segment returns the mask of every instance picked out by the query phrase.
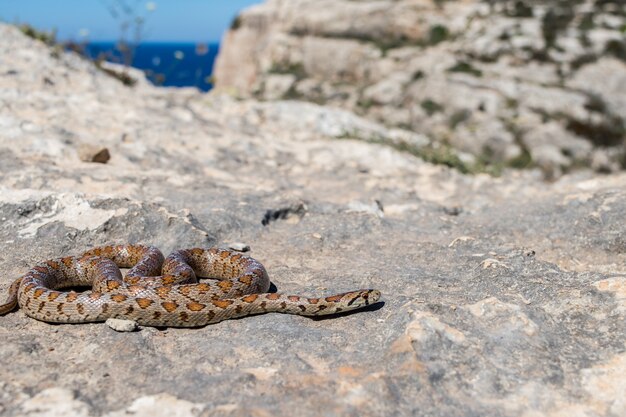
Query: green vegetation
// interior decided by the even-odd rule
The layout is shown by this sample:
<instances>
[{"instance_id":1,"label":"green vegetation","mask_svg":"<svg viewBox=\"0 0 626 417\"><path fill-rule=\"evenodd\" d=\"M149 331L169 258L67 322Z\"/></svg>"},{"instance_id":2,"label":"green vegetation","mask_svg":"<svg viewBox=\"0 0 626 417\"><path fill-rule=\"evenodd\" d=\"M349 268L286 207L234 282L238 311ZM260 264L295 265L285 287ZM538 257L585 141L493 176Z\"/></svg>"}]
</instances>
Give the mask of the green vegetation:
<instances>
[{"instance_id":1,"label":"green vegetation","mask_svg":"<svg viewBox=\"0 0 626 417\"><path fill-rule=\"evenodd\" d=\"M361 109L366 110L370 109L375 104L373 100L369 99L360 98L357 102L357 107L358 105Z\"/></svg>"},{"instance_id":2,"label":"green vegetation","mask_svg":"<svg viewBox=\"0 0 626 417\"><path fill-rule=\"evenodd\" d=\"M481 168L473 165L469 165L463 162L459 157L456 151L448 145L432 146L416 149L412 149L404 144L398 144L395 148L402 151L406 151L421 158L427 162L444 165L458 170L463 173L476 173L483 172Z\"/></svg>"},{"instance_id":3,"label":"green vegetation","mask_svg":"<svg viewBox=\"0 0 626 417\"><path fill-rule=\"evenodd\" d=\"M585 13L582 17L579 22L578 27L580 30L585 32L590 30L594 28L595 27L594 20L594 14L592 13Z\"/></svg>"},{"instance_id":4,"label":"green vegetation","mask_svg":"<svg viewBox=\"0 0 626 417\"><path fill-rule=\"evenodd\" d=\"M453 66L447 69L448 72L459 72L468 73L473 75L477 77L482 77L482 71L481 71L470 64L469 62L465 61L459 61L458 63Z\"/></svg>"},{"instance_id":5,"label":"green vegetation","mask_svg":"<svg viewBox=\"0 0 626 417\"><path fill-rule=\"evenodd\" d=\"M530 18L534 16L533 10L531 6L526 3L527 2L520 0L516 0L512 5L508 3L505 13L507 16L519 18Z\"/></svg>"},{"instance_id":6,"label":"green vegetation","mask_svg":"<svg viewBox=\"0 0 626 417\"><path fill-rule=\"evenodd\" d=\"M442 112L444 110L443 106L436 102L430 99L426 99L420 103L421 106L424 110L430 116L438 112Z\"/></svg>"},{"instance_id":7,"label":"green vegetation","mask_svg":"<svg viewBox=\"0 0 626 417\"><path fill-rule=\"evenodd\" d=\"M411 81L416 81L421 79L425 77L424 71L418 70L412 74Z\"/></svg>"},{"instance_id":8,"label":"green vegetation","mask_svg":"<svg viewBox=\"0 0 626 417\"><path fill-rule=\"evenodd\" d=\"M240 16L238 14L232 21L230 25L230 30L236 30L240 28L242 24L242 20Z\"/></svg>"},{"instance_id":9,"label":"green vegetation","mask_svg":"<svg viewBox=\"0 0 626 417\"><path fill-rule=\"evenodd\" d=\"M47 45L52 49L50 53L53 58L58 58L64 49L64 45L56 41L56 32L55 30L48 32L39 30L27 24L22 24L18 26L18 27L22 33L29 37L38 41L42 42Z\"/></svg>"},{"instance_id":10,"label":"green vegetation","mask_svg":"<svg viewBox=\"0 0 626 417\"><path fill-rule=\"evenodd\" d=\"M522 147L522 153L518 156L508 161L507 165L512 168L519 169L529 168L532 164L532 158L530 152L524 147Z\"/></svg>"},{"instance_id":11,"label":"green vegetation","mask_svg":"<svg viewBox=\"0 0 626 417\"><path fill-rule=\"evenodd\" d=\"M301 93L297 91L295 87L295 83L282 95L282 99L289 100L300 100L305 99Z\"/></svg>"},{"instance_id":12,"label":"green vegetation","mask_svg":"<svg viewBox=\"0 0 626 417\"><path fill-rule=\"evenodd\" d=\"M451 37L450 33L447 27L437 24L430 28L426 39L410 39L404 35L393 37L389 37L385 39L371 39L370 41L374 43L382 52L384 56L389 50L404 47L426 47L433 46L450 39Z\"/></svg>"},{"instance_id":13,"label":"green vegetation","mask_svg":"<svg viewBox=\"0 0 626 417\"><path fill-rule=\"evenodd\" d=\"M550 9L542 19L542 31L546 49L554 47L558 34L566 29L571 21L574 17L574 14L572 10L568 11L562 11L558 9Z\"/></svg>"},{"instance_id":14,"label":"green vegetation","mask_svg":"<svg viewBox=\"0 0 626 417\"><path fill-rule=\"evenodd\" d=\"M605 53L606 53L626 62L626 41L622 40L614 40L608 41L605 47Z\"/></svg>"},{"instance_id":15,"label":"green vegetation","mask_svg":"<svg viewBox=\"0 0 626 417\"><path fill-rule=\"evenodd\" d=\"M492 150L488 148L484 149L482 155L476 156L475 162L471 163L466 162L461 159L457 151L442 138L437 142L427 146L417 146L405 141L393 141L384 137L363 137L356 132L352 133L347 132L338 139L345 139L362 140L370 143L374 143L389 146L399 151L408 153L422 159L427 162L440 165L444 165L457 170L465 174L474 174L485 173L494 176L500 176L505 168L525 169L533 166L532 157L530 153L520 140L519 135L514 126L509 126L516 138L516 142L522 148L522 153L515 158L504 162L494 160ZM624 160L626 164L626 151Z\"/></svg>"},{"instance_id":16,"label":"green vegetation","mask_svg":"<svg viewBox=\"0 0 626 417\"><path fill-rule=\"evenodd\" d=\"M69 42L65 44L59 43L56 40L56 34L54 31L48 32L38 30L27 24L23 24L18 27L25 35L33 39L40 41L53 48L51 53L54 57L58 57L65 48L76 53L86 59L91 59L86 57L83 45L77 44L73 42ZM117 79L125 85L128 86L132 86L136 84L137 80L133 78L127 73L112 70L103 66L104 58L99 58L93 61L95 66L103 72Z\"/></svg>"},{"instance_id":17,"label":"green vegetation","mask_svg":"<svg viewBox=\"0 0 626 417\"><path fill-rule=\"evenodd\" d=\"M363 138L357 133L347 133L337 138L340 139L345 139L362 140L370 143L374 143L389 146L401 152L405 152L420 158L429 163L444 165L458 170L463 173L467 174L488 173L492 175L499 175L500 170L480 162L473 164L467 164L460 159L455 149L446 144L438 143L429 146L419 147L404 141L392 141L383 137Z\"/></svg>"},{"instance_id":18,"label":"green vegetation","mask_svg":"<svg viewBox=\"0 0 626 417\"><path fill-rule=\"evenodd\" d=\"M626 121L621 115L615 114L611 114L607 105L600 96L588 93L585 108L590 112L602 114L603 116L600 120L595 122L593 117L583 120L575 118L570 115L562 113L554 113L538 112L542 117L544 122L551 120L557 120L564 124L565 128L578 136L585 138L598 147L615 147L626 143Z\"/></svg>"},{"instance_id":19,"label":"green vegetation","mask_svg":"<svg viewBox=\"0 0 626 417\"><path fill-rule=\"evenodd\" d=\"M435 5L440 9L443 7L444 3L451 1L453 0L434 0Z\"/></svg>"},{"instance_id":20,"label":"green vegetation","mask_svg":"<svg viewBox=\"0 0 626 417\"><path fill-rule=\"evenodd\" d=\"M42 42L50 46L53 46L57 44L56 39L56 31L47 32L38 30L31 26L27 24L22 24L18 26L21 31L27 36L31 38Z\"/></svg>"},{"instance_id":21,"label":"green vegetation","mask_svg":"<svg viewBox=\"0 0 626 417\"><path fill-rule=\"evenodd\" d=\"M299 80L306 78L306 72L304 67L302 63L282 62L274 62L272 66L268 72L271 74L292 74Z\"/></svg>"},{"instance_id":22,"label":"green vegetation","mask_svg":"<svg viewBox=\"0 0 626 417\"><path fill-rule=\"evenodd\" d=\"M505 102L506 104L506 108L511 109L517 109L519 105L519 104L518 100L510 97L507 97Z\"/></svg>"},{"instance_id":23,"label":"green vegetation","mask_svg":"<svg viewBox=\"0 0 626 417\"><path fill-rule=\"evenodd\" d=\"M450 34L448 30L445 26L441 25L435 25L430 28L429 33L429 45L435 45L448 39Z\"/></svg>"},{"instance_id":24,"label":"green vegetation","mask_svg":"<svg viewBox=\"0 0 626 417\"><path fill-rule=\"evenodd\" d=\"M452 130L456 129L457 126L462 123L469 119L471 117L471 113L469 110L465 109L460 109L451 114L448 121L449 126Z\"/></svg>"},{"instance_id":25,"label":"green vegetation","mask_svg":"<svg viewBox=\"0 0 626 417\"><path fill-rule=\"evenodd\" d=\"M124 66L130 67L134 61L136 49L144 38L146 21L148 16L154 9L154 5L144 4L138 1L132 2L125 0L106 1L106 8L113 20L117 22L119 29L119 34L116 47L120 52L122 56L122 62Z\"/></svg>"},{"instance_id":26,"label":"green vegetation","mask_svg":"<svg viewBox=\"0 0 626 417\"><path fill-rule=\"evenodd\" d=\"M102 60L94 62L97 68L107 74L123 83L125 85L130 87L134 86L137 82L137 80L129 75L126 71L120 71L122 72L112 70L108 68L102 67Z\"/></svg>"},{"instance_id":27,"label":"green vegetation","mask_svg":"<svg viewBox=\"0 0 626 417\"><path fill-rule=\"evenodd\" d=\"M406 47L429 47L452 38L448 28L440 24L431 26L426 37L419 39L411 38L404 34L390 33L382 34L378 34L354 32L337 34L332 34L316 33L315 36L342 39L347 39L372 44L380 50L383 56L390 50ZM299 28L295 28L289 31L290 35L302 37L310 34L307 30Z\"/></svg>"},{"instance_id":28,"label":"green vegetation","mask_svg":"<svg viewBox=\"0 0 626 417\"><path fill-rule=\"evenodd\" d=\"M405 36L403 35L399 37L387 37L378 39L374 38L366 39L360 39L365 40L372 42L377 48L381 50L382 55L385 56L389 50L395 49L407 46L415 46L414 42L412 42Z\"/></svg>"}]
</instances>

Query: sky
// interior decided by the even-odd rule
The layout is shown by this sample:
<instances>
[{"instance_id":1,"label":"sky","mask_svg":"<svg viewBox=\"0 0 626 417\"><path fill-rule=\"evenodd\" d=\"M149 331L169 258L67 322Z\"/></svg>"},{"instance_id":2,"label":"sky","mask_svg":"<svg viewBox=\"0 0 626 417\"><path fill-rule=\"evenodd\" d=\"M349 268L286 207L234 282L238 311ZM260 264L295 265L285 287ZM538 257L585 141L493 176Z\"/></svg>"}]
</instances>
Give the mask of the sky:
<instances>
[{"instance_id":1,"label":"sky","mask_svg":"<svg viewBox=\"0 0 626 417\"><path fill-rule=\"evenodd\" d=\"M138 16L145 18L142 41L153 42L219 42L224 32L241 9L256 3L262 3L262 0L155 0L151 1L141 0L0 0L0 20L10 23L27 23L40 30L57 30L57 40L92 41L114 41L120 38L122 18L113 18L110 10L113 6L119 11L120 2L132 6Z\"/></svg>"}]
</instances>

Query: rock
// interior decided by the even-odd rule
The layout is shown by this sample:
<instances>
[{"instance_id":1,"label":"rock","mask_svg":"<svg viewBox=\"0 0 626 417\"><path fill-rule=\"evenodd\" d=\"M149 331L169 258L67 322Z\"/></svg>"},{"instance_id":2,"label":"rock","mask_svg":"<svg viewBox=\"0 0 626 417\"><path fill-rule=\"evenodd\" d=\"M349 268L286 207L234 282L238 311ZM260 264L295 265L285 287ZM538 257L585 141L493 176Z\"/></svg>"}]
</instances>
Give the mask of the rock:
<instances>
[{"instance_id":1,"label":"rock","mask_svg":"<svg viewBox=\"0 0 626 417\"><path fill-rule=\"evenodd\" d=\"M572 168L593 165L604 171L607 164L592 164L594 150L610 147L608 165L623 165L625 151L622 146L626 112L624 102L624 40L622 30L626 22L626 14L613 11L611 4L584 0L565 8L551 1L415 1L411 0L341 1L300 0L288 2L273 0L243 11L226 37L215 67L218 90L236 92L238 96L270 99L290 97L349 110L376 122L409 130L428 138L430 143L450 145L458 152L455 157L465 170L481 171L494 166L539 166L557 176ZM519 116L537 115L537 131L550 130L555 136L543 137L541 146L536 144L537 132L525 139L525 132L516 129ZM572 157L565 148L577 148L577 155ZM533 142L534 150L523 148L526 142ZM430 158L449 164L449 158ZM564 128L557 131L552 125L556 122Z\"/></svg>"},{"instance_id":2,"label":"rock","mask_svg":"<svg viewBox=\"0 0 626 417\"><path fill-rule=\"evenodd\" d=\"M591 168L600 173L605 173L618 172L621 168L620 164L617 162L619 159L617 155L611 155L611 150L601 148L594 150L591 160ZM613 154L620 154L619 150L613 150Z\"/></svg>"},{"instance_id":3,"label":"rock","mask_svg":"<svg viewBox=\"0 0 626 417\"><path fill-rule=\"evenodd\" d=\"M623 380L623 375L626 370L626 355L622 354L607 362L582 370L583 385L587 394L599 399L609 405L608 412L617 415L623 414L626 410L626 402L623 395L626 394L626 387Z\"/></svg>"},{"instance_id":4,"label":"rock","mask_svg":"<svg viewBox=\"0 0 626 417\"><path fill-rule=\"evenodd\" d=\"M496 162L508 162L520 157L522 150L510 128L508 128L501 121L481 115L476 115L460 123L455 129L450 141L455 148L473 155L482 155L485 160L490 160Z\"/></svg>"},{"instance_id":5,"label":"rock","mask_svg":"<svg viewBox=\"0 0 626 417\"><path fill-rule=\"evenodd\" d=\"M79 151L79 156L81 160L85 162L106 163L110 160L110 154L108 148L99 148L94 146L82 145Z\"/></svg>"},{"instance_id":6,"label":"rock","mask_svg":"<svg viewBox=\"0 0 626 417\"><path fill-rule=\"evenodd\" d=\"M586 65L576 72L568 84L573 88L583 90L595 96L596 100L600 100L605 103L606 108L600 109L618 117L622 123L626 123L626 63L616 59L607 57L599 60L597 62Z\"/></svg>"},{"instance_id":7,"label":"rock","mask_svg":"<svg viewBox=\"0 0 626 417\"><path fill-rule=\"evenodd\" d=\"M115 331L120 332L130 332L135 331L139 328L137 322L130 320L110 318L106 320L105 324Z\"/></svg>"},{"instance_id":8,"label":"rock","mask_svg":"<svg viewBox=\"0 0 626 417\"><path fill-rule=\"evenodd\" d=\"M363 92L362 99L377 105L399 104L403 97L404 90L410 81L410 77L408 77L406 73L391 74L389 77L381 81L366 88Z\"/></svg>"},{"instance_id":9,"label":"rock","mask_svg":"<svg viewBox=\"0 0 626 417\"><path fill-rule=\"evenodd\" d=\"M163 416L172 417L176 417L199 416L204 407L203 405L194 403L177 398L171 395L162 393L162 394L141 397L134 400L130 406L122 410L105 414L105 417L122 417L130 415L138 417L159 417Z\"/></svg>"},{"instance_id":10,"label":"rock","mask_svg":"<svg viewBox=\"0 0 626 417\"><path fill-rule=\"evenodd\" d=\"M244 243L238 242L235 242L228 244L228 248L236 251L243 252L249 252L250 250L250 246Z\"/></svg>"},{"instance_id":11,"label":"rock","mask_svg":"<svg viewBox=\"0 0 626 417\"><path fill-rule=\"evenodd\" d=\"M95 153L91 159L91 162L102 163L106 163L110 159L110 155L108 149L105 148Z\"/></svg>"},{"instance_id":12,"label":"rock","mask_svg":"<svg viewBox=\"0 0 626 417\"><path fill-rule=\"evenodd\" d=\"M85 417L95 415L94 410L86 403L76 398L75 394L64 388L49 388L23 403L21 409L24 415L41 417L48 416L57 416L61 412L64 416L77 417ZM132 415L140 417L147 416L198 416L204 407L200 404L195 404L167 394L160 394L156 395L140 397L133 401L131 405L124 409L104 414L107 417L114 417Z\"/></svg>"},{"instance_id":13,"label":"rock","mask_svg":"<svg viewBox=\"0 0 626 417\"><path fill-rule=\"evenodd\" d=\"M522 138L523 143L530 154L533 161L553 178L557 178L562 174L561 169L568 167L575 163L580 163L586 159L592 150L592 146L590 142L579 137L569 132L558 123L554 122L550 122L528 128Z\"/></svg>"},{"instance_id":14,"label":"rock","mask_svg":"<svg viewBox=\"0 0 626 417\"><path fill-rule=\"evenodd\" d=\"M526 67L523 58L542 51L513 48L516 42L527 46L543 37L542 17L512 17L529 11L512 2L444 2L352 1L339 21L324 19L344 1L323 1L324 11L311 1L293 0L312 16L296 14L291 2L274 0L247 11L234 34L267 32L268 47L279 40L282 47L265 56L259 43L244 45L255 57L249 61L265 69L296 52L306 34L287 32L272 27L276 12L286 26L314 31L320 48L326 35L375 33L388 42L406 37L411 45L386 44L345 77L355 77L370 67L368 86L383 82L385 72L401 85L400 66L412 74L403 93L420 99L395 108L394 88L374 90L378 102L354 111L333 106L362 97L348 82L344 90L310 77L301 80L298 66L294 89L320 82L320 94L334 94L333 105L287 100L234 99L230 95L144 86L128 87L77 56L53 50L6 24L0 25L0 104L0 140L0 293L5 293L11 282L45 260L75 255L102 244L151 243L167 254L176 249L247 243L267 270L277 292L318 298L361 288L379 288L385 300L356 313L318 319L282 314L263 314L194 329L152 328L120 335L101 323L54 325L31 319L20 310L0 316L0 414L10 416L35 415L320 415L458 416L623 415L626 300L623 292L626 260L626 174L611 164L619 164L618 145L601 147L588 138L581 116L597 127L608 120L586 90L568 87L569 68L550 60ZM446 165L483 158L471 153L489 145L498 159L511 157L516 146L524 155L546 151L562 168L562 177L546 182L540 169L502 170L498 178L485 174L468 175ZM463 66L450 46L459 45L469 24L477 40L484 25L510 30L511 49L506 38L490 32L488 54L504 54L495 61L470 60ZM83 142L109 150L113 157L106 164L84 163L77 152ZM394 127L372 119L372 114L391 115L396 114L438 135L427 136L410 125ZM606 174L572 168L603 149ZM569 29L550 39L563 45L561 60L576 52ZM360 51L372 51L374 40L350 40L367 44ZM532 3L532 13L549 12ZM593 15L601 23L609 11ZM567 77L561 86L551 77ZM423 47L424 36L435 44Z\"/></svg>"},{"instance_id":15,"label":"rock","mask_svg":"<svg viewBox=\"0 0 626 417\"><path fill-rule=\"evenodd\" d=\"M381 52L375 47L358 41L347 39L329 39L312 36L304 38L302 42L303 58L300 64L304 73L314 78L327 80L332 83L351 82L367 77L367 68L360 65L363 61L380 59ZM289 65L299 65L290 60Z\"/></svg>"},{"instance_id":16,"label":"rock","mask_svg":"<svg viewBox=\"0 0 626 417\"><path fill-rule=\"evenodd\" d=\"M98 62L98 66L105 72L112 76L123 84L133 87L145 87L151 84L143 71L135 68L119 64L107 61Z\"/></svg>"},{"instance_id":17,"label":"rock","mask_svg":"<svg viewBox=\"0 0 626 417\"><path fill-rule=\"evenodd\" d=\"M21 405L21 411L24 415L40 417L55 416L62 414L69 417L84 417L92 415L87 404L77 399L75 393L69 390L62 388L49 388L40 392L33 397L25 401Z\"/></svg>"},{"instance_id":18,"label":"rock","mask_svg":"<svg viewBox=\"0 0 626 417\"><path fill-rule=\"evenodd\" d=\"M277 74L268 77L265 81L263 89L263 93L266 98L273 100L283 98L288 94L290 90L293 86L297 78L292 74Z\"/></svg>"},{"instance_id":19,"label":"rock","mask_svg":"<svg viewBox=\"0 0 626 417\"><path fill-rule=\"evenodd\" d=\"M502 302L496 298L490 297L477 303L467 306L467 310L473 315L484 320L488 320L495 329L498 334L506 333L513 338L517 337L514 333L521 332L528 336L533 336L537 333L538 327L529 317L520 312L520 307Z\"/></svg>"},{"instance_id":20,"label":"rock","mask_svg":"<svg viewBox=\"0 0 626 417\"><path fill-rule=\"evenodd\" d=\"M620 302L618 306L618 309L622 310L626 308L626 303L623 302L626 300L626 279L623 277L609 277L609 278L598 281L593 284L599 291L606 292L611 292L615 294L616 300Z\"/></svg>"},{"instance_id":21,"label":"rock","mask_svg":"<svg viewBox=\"0 0 626 417\"><path fill-rule=\"evenodd\" d=\"M377 200L371 203L367 203L359 201L353 201L348 204L348 212L355 212L366 213L380 217L384 217L384 212L381 202Z\"/></svg>"},{"instance_id":22,"label":"rock","mask_svg":"<svg viewBox=\"0 0 626 417\"><path fill-rule=\"evenodd\" d=\"M405 147L417 151L430 145L430 141L427 137L402 129L389 129L380 124L372 122L357 116L351 112L335 110L326 107L304 102L296 102L281 101L270 104L260 103L252 103L249 111L259 117L271 120L280 124L292 125L299 124L306 128L307 135L311 133L324 136L328 136L340 139L356 139L368 142L385 143L398 147Z\"/></svg>"}]
</instances>

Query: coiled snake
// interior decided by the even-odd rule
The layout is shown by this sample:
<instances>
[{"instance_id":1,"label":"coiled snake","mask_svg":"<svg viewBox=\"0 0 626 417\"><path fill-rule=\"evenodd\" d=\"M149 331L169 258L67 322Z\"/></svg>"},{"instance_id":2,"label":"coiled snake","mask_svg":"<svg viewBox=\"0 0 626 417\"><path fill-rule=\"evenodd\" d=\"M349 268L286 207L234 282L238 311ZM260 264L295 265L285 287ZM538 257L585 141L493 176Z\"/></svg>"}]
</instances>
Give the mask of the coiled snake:
<instances>
[{"instance_id":1,"label":"coiled snake","mask_svg":"<svg viewBox=\"0 0 626 417\"><path fill-rule=\"evenodd\" d=\"M147 326L196 327L254 314L273 312L310 316L318 316L354 310L376 302L381 297L378 290L361 290L320 298L310 298L268 292L270 282L265 268L256 260L236 252L214 248L177 250L165 259L157 248L143 245L120 245L95 248L78 257L68 257L47 261L37 265L10 285L8 301L0 306L0 315L10 312L18 305L30 317L47 322L64 323L80 323L104 321L110 318L128 319ZM80 293L73 291L57 291L64 288L90 285L93 290ZM124 278L119 268L131 268ZM214 279L199 284L197 277Z\"/></svg>"}]
</instances>

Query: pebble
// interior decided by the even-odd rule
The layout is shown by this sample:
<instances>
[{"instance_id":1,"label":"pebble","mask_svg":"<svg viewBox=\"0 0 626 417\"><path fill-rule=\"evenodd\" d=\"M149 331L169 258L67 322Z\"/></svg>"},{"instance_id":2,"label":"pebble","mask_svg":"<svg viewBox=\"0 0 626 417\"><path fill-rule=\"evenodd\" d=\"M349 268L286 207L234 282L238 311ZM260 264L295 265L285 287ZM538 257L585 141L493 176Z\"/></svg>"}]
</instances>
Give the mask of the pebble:
<instances>
[{"instance_id":1,"label":"pebble","mask_svg":"<svg viewBox=\"0 0 626 417\"><path fill-rule=\"evenodd\" d=\"M242 252L246 252L250 251L250 246L246 244L239 242L233 242L228 245L228 248L237 251Z\"/></svg>"},{"instance_id":2,"label":"pebble","mask_svg":"<svg viewBox=\"0 0 626 417\"><path fill-rule=\"evenodd\" d=\"M105 164L110 160L111 156L107 147L103 147L84 144L79 147L78 151L79 157L83 162L87 162L100 163Z\"/></svg>"},{"instance_id":3,"label":"pebble","mask_svg":"<svg viewBox=\"0 0 626 417\"><path fill-rule=\"evenodd\" d=\"M136 321L130 320L112 318L108 318L105 323L107 325L112 329L119 332L130 332L138 330L138 325Z\"/></svg>"},{"instance_id":4,"label":"pebble","mask_svg":"<svg viewBox=\"0 0 626 417\"><path fill-rule=\"evenodd\" d=\"M445 214L452 216L457 216L461 214L463 210L462 207L458 206L453 206L449 207L444 207L443 209Z\"/></svg>"},{"instance_id":5,"label":"pebble","mask_svg":"<svg viewBox=\"0 0 626 417\"><path fill-rule=\"evenodd\" d=\"M98 152L91 158L91 162L98 163L107 163L110 159L111 157L109 152L107 148L103 148Z\"/></svg>"}]
</instances>

